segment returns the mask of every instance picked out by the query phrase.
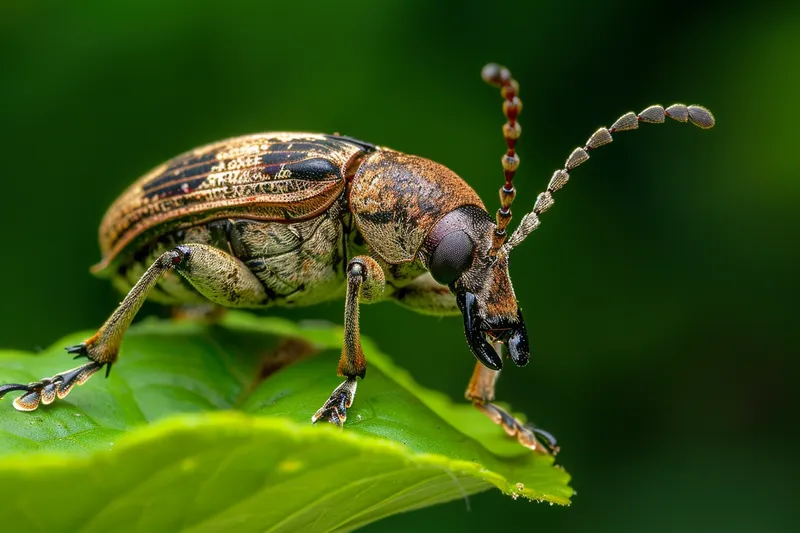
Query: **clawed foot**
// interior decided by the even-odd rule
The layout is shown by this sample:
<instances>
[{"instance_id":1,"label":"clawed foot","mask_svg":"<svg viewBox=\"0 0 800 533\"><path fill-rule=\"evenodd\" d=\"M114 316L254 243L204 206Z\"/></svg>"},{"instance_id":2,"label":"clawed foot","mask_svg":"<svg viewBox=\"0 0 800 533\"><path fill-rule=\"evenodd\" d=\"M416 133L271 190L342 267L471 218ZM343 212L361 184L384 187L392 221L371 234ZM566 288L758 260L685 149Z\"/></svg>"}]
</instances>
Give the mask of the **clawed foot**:
<instances>
[{"instance_id":1,"label":"clawed foot","mask_svg":"<svg viewBox=\"0 0 800 533\"><path fill-rule=\"evenodd\" d=\"M26 384L14 384L0 385L0 398L11 391L21 391L25 393L13 401L14 407L20 411L33 411L39 406L40 402L46 405L50 404L57 398L62 399L67 396L74 386L83 384L95 373L106 364L91 361L85 364L58 374L52 377ZM76 359L80 357L88 357L88 352L85 343L67 348L68 353L76 354Z\"/></svg>"},{"instance_id":2,"label":"clawed foot","mask_svg":"<svg viewBox=\"0 0 800 533\"><path fill-rule=\"evenodd\" d=\"M485 414L494 422L502 427L506 432L510 436L516 437L520 444L530 449L539 453L556 455L560 449L554 436L548 432L541 429L537 428L531 424L523 424L514 417L501 408L491 403L484 403L477 401L474 404L476 408Z\"/></svg>"},{"instance_id":3,"label":"clawed foot","mask_svg":"<svg viewBox=\"0 0 800 533\"><path fill-rule=\"evenodd\" d=\"M335 389L323 406L312 417L312 423L316 423L319 419L325 419L341 428L346 420L347 413L347 409L351 407L356 391L357 384L355 376L348 379Z\"/></svg>"}]
</instances>

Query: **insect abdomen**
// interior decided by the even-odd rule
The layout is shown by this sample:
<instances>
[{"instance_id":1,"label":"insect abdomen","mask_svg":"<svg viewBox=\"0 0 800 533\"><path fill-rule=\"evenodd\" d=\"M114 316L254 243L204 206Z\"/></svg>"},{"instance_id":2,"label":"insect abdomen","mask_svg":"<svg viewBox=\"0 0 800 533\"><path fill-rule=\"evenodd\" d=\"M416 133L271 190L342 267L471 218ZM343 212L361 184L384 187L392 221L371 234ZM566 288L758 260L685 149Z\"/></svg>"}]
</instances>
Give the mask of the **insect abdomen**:
<instances>
[{"instance_id":1,"label":"insect abdomen","mask_svg":"<svg viewBox=\"0 0 800 533\"><path fill-rule=\"evenodd\" d=\"M226 217L236 217L267 221L293 221L311 218L325 211L344 192L346 171L353 162L368 150L370 145L334 136L300 133L268 133L229 139L190 151L161 165L130 186L108 210L101 224L99 239L103 259L93 270L97 272L108 268L120 254L177 229L190 227Z\"/></svg>"}]
</instances>

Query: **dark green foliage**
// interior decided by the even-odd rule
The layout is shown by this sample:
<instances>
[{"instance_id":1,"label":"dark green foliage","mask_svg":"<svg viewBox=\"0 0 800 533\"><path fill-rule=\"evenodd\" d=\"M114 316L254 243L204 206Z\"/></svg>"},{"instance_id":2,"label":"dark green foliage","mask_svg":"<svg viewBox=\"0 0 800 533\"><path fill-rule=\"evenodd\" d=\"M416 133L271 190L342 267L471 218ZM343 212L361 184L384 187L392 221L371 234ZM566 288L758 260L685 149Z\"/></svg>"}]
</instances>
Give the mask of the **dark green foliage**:
<instances>
[{"instance_id":1,"label":"dark green foliage","mask_svg":"<svg viewBox=\"0 0 800 533\"><path fill-rule=\"evenodd\" d=\"M203 143L252 132L282 130L339 132L436 160L457 172L478 191L492 214L499 205L503 120L498 93L480 80L480 67L492 60L509 66L520 83L523 109L513 228L575 146L625 112L678 101L707 105L719 121L711 132L671 123L621 135L577 170L536 233L513 253L510 271L531 337L532 361L525 369L504 369L497 395L558 436L578 494L570 508L522 504L492 490L470 498L471 512L459 501L393 517L365 528L379 533L445 531L536 531L581 533L770 532L797 530L795 421L798 413L800 262L800 152L797 148L800 83L800 2L784 0L749 3L629 0L552 2L468 0L203 2L197 0L114 2L0 1L0 138L3 232L0 267L0 348L35 351L69 332L100 327L120 298L106 281L91 278L86 269L99 259L96 230L106 207L132 181L162 161ZM437 320L382 303L362 309L362 330L426 387L460 399L473 366L459 317ZM342 301L311 308L269 311L270 315L342 323ZM13 487L36 501L50 497L49 485ZM166 312L151 304L141 316ZM369 394L370 372L358 400ZM47 371L63 368L64 354ZM97 384L76 391L73 402Z\"/></svg>"}]
</instances>

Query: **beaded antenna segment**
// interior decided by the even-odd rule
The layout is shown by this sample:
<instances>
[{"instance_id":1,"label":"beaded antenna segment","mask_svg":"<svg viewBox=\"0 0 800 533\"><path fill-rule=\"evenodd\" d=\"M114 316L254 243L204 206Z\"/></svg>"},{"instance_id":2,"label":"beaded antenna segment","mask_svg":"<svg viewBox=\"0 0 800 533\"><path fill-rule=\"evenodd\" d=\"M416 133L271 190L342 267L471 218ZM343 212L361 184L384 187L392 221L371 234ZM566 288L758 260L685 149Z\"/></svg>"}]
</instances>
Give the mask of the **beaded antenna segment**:
<instances>
[{"instance_id":1,"label":"beaded antenna segment","mask_svg":"<svg viewBox=\"0 0 800 533\"><path fill-rule=\"evenodd\" d=\"M512 217L511 208L516 192L513 186L513 179L519 165L520 161L515 149L516 143L521 134L521 127L517 118L523 106L518 96L519 90L519 83L512 78L510 71L506 68L494 63L489 63L482 69L482 77L485 82L501 89L501 94L504 99L503 106L503 112L507 120L503 127L503 133L507 146L507 150L501 160L505 177L505 183L499 190L501 206L496 215L496 227L490 252L494 256L501 248L507 236L506 229Z\"/></svg>"},{"instance_id":2,"label":"beaded antenna segment","mask_svg":"<svg viewBox=\"0 0 800 533\"><path fill-rule=\"evenodd\" d=\"M613 141L612 135L619 132L638 129L640 123L664 123L667 116L679 122L689 122L703 129L711 129L715 123L714 115L705 108L695 105L674 104L666 108L659 105L650 106L639 113L629 112L620 117L608 128L602 127L591 135L584 146L576 148L568 157L563 168L554 172L546 190L538 196L532 212L525 215L517 228L504 244L501 243L503 252L507 254L540 225L539 216L554 204L553 194L567 183L571 171L588 159L590 151ZM498 212L498 223L500 217Z\"/></svg>"}]
</instances>

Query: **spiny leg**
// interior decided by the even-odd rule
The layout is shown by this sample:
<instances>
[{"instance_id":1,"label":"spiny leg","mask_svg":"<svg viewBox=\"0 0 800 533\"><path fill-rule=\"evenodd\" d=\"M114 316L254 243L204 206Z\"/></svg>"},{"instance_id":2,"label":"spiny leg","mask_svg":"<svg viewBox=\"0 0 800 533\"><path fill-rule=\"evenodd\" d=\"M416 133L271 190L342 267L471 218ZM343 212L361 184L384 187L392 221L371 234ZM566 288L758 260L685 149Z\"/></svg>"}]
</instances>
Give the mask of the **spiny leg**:
<instances>
[{"instance_id":1,"label":"spiny leg","mask_svg":"<svg viewBox=\"0 0 800 533\"><path fill-rule=\"evenodd\" d=\"M75 358L86 357L91 361L83 365L27 385L11 384L0 387L0 396L15 389L27 392L14 400L13 404L16 409L22 411L31 411L36 409L40 403L49 404L57 397L62 400L76 385L81 385L96 372L106 365L106 376L117 357L118 349L123 335L136 313L144 302L148 294L157 283L163 274L172 268L183 259L183 253L178 248L164 253L149 267L118 307L96 334L81 344L65 348L69 354L75 354Z\"/></svg>"},{"instance_id":2,"label":"spiny leg","mask_svg":"<svg viewBox=\"0 0 800 533\"><path fill-rule=\"evenodd\" d=\"M491 402L495 400L495 385L500 372L489 369L478 361L465 394L465 398L472 401L475 407L504 429L508 435L516 438L520 444L534 451L544 454L551 453L555 456L559 450L555 439L550 433L528 424L524 424L500 407ZM502 353L502 345L497 342L494 347L498 354Z\"/></svg>"},{"instance_id":3,"label":"spiny leg","mask_svg":"<svg viewBox=\"0 0 800 533\"><path fill-rule=\"evenodd\" d=\"M185 244L168 251L159 256L131 289L122 302L95 335L80 344L66 348L69 354L90 359L88 363L44 379L26 384L10 384L0 386L0 398L11 391L24 391L23 395L15 399L13 404L16 409L22 411L33 411L42 403L46 405L52 403L56 398L63 399L75 385L80 385L105 366L107 375L116 359L123 336L148 295L164 274L174 268L202 294L214 302L229 306L252 306L262 302L266 297L263 286L241 261L213 247L196 244Z\"/></svg>"},{"instance_id":4,"label":"spiny leg","mask_svg":"<svg viewBox=\"0 0 800 533\"><path fill-rule=\"evenodd\" d=\"M385 277L383 271L375 260L367 256L357 256L350 260L347 269L347 282L344 327L344 340L342 352L337 371L339 376L346 377L345 381L332 392L328 400L312 417L312 424L323 418L342 428L346 418L346 412L351 406L355 396L357 386L356 377L364 378L366 371L366 363L361 346L359 326L359 303L369 303L381 299L385 284Z\"/></svg>"}]
</instances>

